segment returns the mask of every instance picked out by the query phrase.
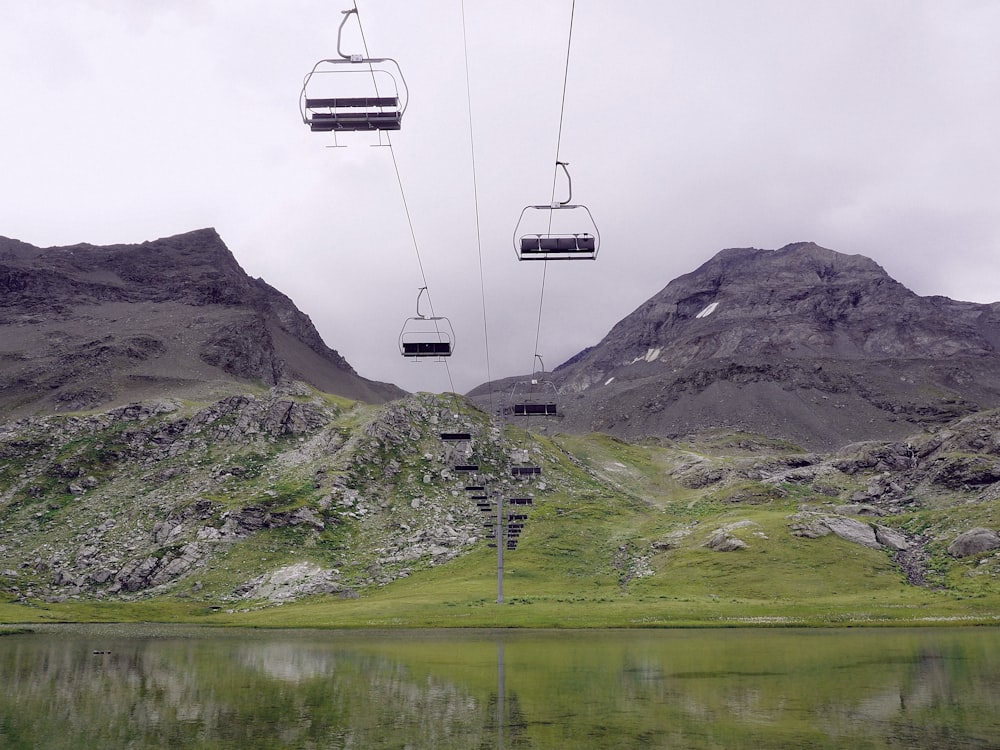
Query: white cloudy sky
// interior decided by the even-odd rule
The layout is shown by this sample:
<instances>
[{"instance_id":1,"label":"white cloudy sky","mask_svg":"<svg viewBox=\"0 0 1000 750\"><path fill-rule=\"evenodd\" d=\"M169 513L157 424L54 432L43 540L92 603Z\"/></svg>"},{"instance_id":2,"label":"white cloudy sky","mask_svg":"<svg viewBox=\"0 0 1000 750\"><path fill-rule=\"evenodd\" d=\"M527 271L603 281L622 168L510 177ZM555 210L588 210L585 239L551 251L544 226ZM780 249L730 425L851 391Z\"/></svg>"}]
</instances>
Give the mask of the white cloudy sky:
<instances>
[{"instance_id":1,"label":"white cloudy sky","mask_svg":"<svg viewBox=\"0 0 1000 750\"><path fill-rule=\"evenodd\" d=\"M344 136L345 149L324 148L333 137L309 132L297 112L302 77L318 59L335 55L337 25L348 0L0 0L0 234L38 245L134 243L208 226L216 228L245 269L287 293L360 373L414 390L448 390L444 365L402 359L396 341L422 282L392 162L394 152L436 313L449 317L458 337L449 373L460 392L486 380L485 332L493 378L531 370L544 264L517 262L510 238L520 209L550 199L571 0L465 0L483 264L477 246L461 0L358 0L370 53L398 59L412 94L402 130L392 135L393 149L370 148L371 135ZM551 263L547 269L538 348L550 368L602 337L612 325L677 276L692 270L725 246L777 247L801 240L871 257L915 292L983 302L1000 300L1000 3L993 0L577 0L561 153L574 175L574 201L588 205L602 232L602 249L596 262ZM360 51L360 39L351 31L344 48Z\"/></svg>"}]
</instances>

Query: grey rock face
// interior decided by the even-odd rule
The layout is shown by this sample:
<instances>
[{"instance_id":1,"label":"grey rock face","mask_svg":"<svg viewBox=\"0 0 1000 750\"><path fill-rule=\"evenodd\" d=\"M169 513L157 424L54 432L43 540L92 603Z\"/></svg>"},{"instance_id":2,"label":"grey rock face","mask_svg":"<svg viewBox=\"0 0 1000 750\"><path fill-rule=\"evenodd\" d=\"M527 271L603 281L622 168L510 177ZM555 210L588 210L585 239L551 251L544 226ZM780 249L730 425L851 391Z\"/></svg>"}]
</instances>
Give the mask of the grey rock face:
<instances>
[{"instance_id":1,"label":"grey rock face","mask_svg":"<svg viewBox=\"0 0 1000 750\"><path fill-rule=\"evenodd\" d=\"M225 382L232 392L234 383L275 385L292 379L307 382L327 392L377 404L404 395L398 387L361 378L338 352L326 346L310 319L286 296L261 280L248 277L214 229L206 229L135 245L39 248L0 236L0 352L0 411L8 416L87 409L166 395L188 396Z\"/></svg>"}]
</instances>

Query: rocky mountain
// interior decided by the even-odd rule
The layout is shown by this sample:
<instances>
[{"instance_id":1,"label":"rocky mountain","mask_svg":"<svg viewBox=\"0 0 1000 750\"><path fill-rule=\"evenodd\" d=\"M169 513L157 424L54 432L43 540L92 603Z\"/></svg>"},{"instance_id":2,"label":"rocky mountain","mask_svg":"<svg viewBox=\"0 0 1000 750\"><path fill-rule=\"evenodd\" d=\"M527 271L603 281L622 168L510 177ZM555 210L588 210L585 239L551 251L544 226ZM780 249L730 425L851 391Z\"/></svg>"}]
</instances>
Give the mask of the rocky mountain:
<instances>
[{"instance_id":1,"label":"rocky mountain","mask_svg":"<svg viewBox=\"0 0 1000 750\"><path fill-rule=\"evenodd\" d=\"M800 599L881 587L881 596L913 603L912 591L926 592L928 602L993 593L1000 570L1000 411L982 412L904 441L862 443L826 455L724 435L698 442L639 447L600 435L543 439L492 419L460 396L419 394L378 406L337 399L298 384L277 387L259 396L236 395L203 405L166 398L83 415L49 415L0 424L0 599L31 605L83 599L126 601L156 597L234 610L261 607L309 596L363 598L432 568L444 568L438 581L477 572L480 582L465 593L473 607L488 601L495 579L496 553L489 549L495 497L531 497L531 506L517 506L521 545L506 554L520 589L534 580L538 596L588 602L588 593L673 601L682 585L698 596ZM487 513L458 465L477 464L475 483L488 486ZM453 443L441 439L441 432L466 433L468 439ZM512 470L520 465L539 469L526 477Z\"/></svg>"},{"instance_id":2,"label":"rocky mountain","mask_svg":"<svg viewBox=\"0 0 1000 750\"><path fill-rule=\"evenodd\" d=\"M612 328L602 341L572 358L548 375L561 393L562 419L549 425L551 431L601 431L631 439L653 436L676 437L718 428L762 434L814 449L828 449L863 439L893 438L982 409L1000 405L1000 303L980 304L916 295L888 276L874 261L859 255L846 255L806 242L771 250L740 248L723 250L695 271L676 279Z\"/></svg>"},{"instance_id":3,"label":"rocky mountain","mask_svg":"<svg viewBox=\"0 0 1000 750\"><path fill-rule=\"evenodd\" d=\"M321 603L403 590L382 613L429 600L463 618L492 602L498 551L489 547L498 528L514 535L507 568L521 590L519 603L588 607L640 602L642 619L694 601L731 601L742 618L754 602L783 602L793 612L810 596L824 606L841 595L844 608L878 598L891 618L896 607L936 607L993 622L1000 563L1000 429L998 349L998 306L917 297L868 260L802 244L775 251L730 249L672 284L616 326L602 342L550 373L562 414L503 421L456 394L420 394L389 400L399 390L359 378L284 295L243 273L214 231L205 230L136 246L40 249L5 239L0 245L0 602L34 608L99 598L116 602L154 599L189 611L237 613L311 596ZM501 525L499 498L520 500ZM590 430L659 440L625 442Z\"/></svg>"},{"instance_id":4,"label":"rocky mountain","mask_svg":"<svg viewBox=\"0 0 1000 750\"><path fill-rule=\"evenodd\" d=\"M140 244L99 247L87 245L41 248L0 236L0 413L12 417L28 413L72 411L165 396L197 396L232 392L235 387L272 386L282 381L300 380L329 393L376 403L404 395L398 387L361 378L339 353L325 345L311 321L289 298L260 279L248 277L214 229L204 229Z\"/></svg>"}]
</instances>

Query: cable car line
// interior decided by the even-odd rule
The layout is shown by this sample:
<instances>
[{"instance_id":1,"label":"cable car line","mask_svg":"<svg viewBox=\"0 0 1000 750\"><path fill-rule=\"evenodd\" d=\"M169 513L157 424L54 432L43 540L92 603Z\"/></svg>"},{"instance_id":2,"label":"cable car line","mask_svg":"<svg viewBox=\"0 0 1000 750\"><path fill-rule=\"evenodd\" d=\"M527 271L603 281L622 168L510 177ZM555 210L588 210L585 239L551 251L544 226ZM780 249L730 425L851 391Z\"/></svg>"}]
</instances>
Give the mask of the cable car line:
<instances>
[{"instance_id":1,"label":"cable car line","mask_svg":"<svg viewBox=\"0 0 1000 750\"><path fill-rule=\"evenodd\" d=\"M417 317L434 322L437 341L432 343L443 351L444 339L447 335L439 327L440 322L447 322L450 329L450 322L445 317L436 315L423 262L421 256L410 209L395 152L388 132L385 132L386 141L391 157L417 262L423 285L417 297ZM360 13L355 0L353 11L357 18L366 58L370 55ZM430 316L421 316L419 306L421 295L426 292ZM406 355L403 336L407 322L414 319L410 318L404 321L404 329L400 335L400 349L404 356L426 356L426 354ZM449 382L451 392L456 392L448 360L443 359ZM454 344L454 336L452 331L452 337L447 343L449 356ZM372 70L373 83L378 94L378 83ZM420 342L410 341L411 346Z\"/></svg>"},{"instance_id":2,"label":"cable car line","mask_svg":"<svg viewBox=\"0 0 1000 750\"><path fill-rule=\"evenodd\" d=\"M565 166L561 159L561 143L564 120L569 68L572 45L572 38L575 13L575 0L572 0L566 51L562 92L560 106L560 114L557 135L555 159L556 165L554 169L551 194L548 233L551 234L552 217L555 205L555 197L557 181L560 165L565 171ZM543 267L538 309L538 314L532 364L533 373L536 359L540 359L539 348L540 334L543 313L547 271L549 256L542 256ZM566 174L569 180L569 174L567 169Z\"/></svg>"},{"instance_id":3,"label":"cable car line","mask_svg":"<svg viewBox=\"0 0 1000 750\"><path fill-rule=\"evenodd\" d=\"M469 122L470 146L475 217L482 311L483 311L483 323L485 362L487 379L489 385L490 413L494 413L495 408L494 401L493 379L491 373L487 307L481 229L475 145L474 125L471 94L465 0L462 0L461 5L467 104Z\"/></svg>"}]
</instances>

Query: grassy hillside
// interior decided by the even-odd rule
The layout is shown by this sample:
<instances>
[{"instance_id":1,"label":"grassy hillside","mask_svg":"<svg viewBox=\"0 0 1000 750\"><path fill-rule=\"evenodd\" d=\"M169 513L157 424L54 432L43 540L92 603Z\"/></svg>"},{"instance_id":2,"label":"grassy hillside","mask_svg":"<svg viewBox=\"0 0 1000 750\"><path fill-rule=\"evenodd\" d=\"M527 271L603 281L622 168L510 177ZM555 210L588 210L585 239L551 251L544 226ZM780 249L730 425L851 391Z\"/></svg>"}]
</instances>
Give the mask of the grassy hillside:
<instances>
[{"instance_id":1,"label":"grassy hillside","mask_svg":"<svg viewBox=\"0 0 1000 750\"><path fill-rule=\"evenodd\" d=\"M292 394L260 393L233 406L182 404L130 415L83 415L7 425L0 433L0 541L6 558L0 621L10 623L62 620L147 620L259 626L358 627L603 627L983 623L1000 622L1000 556L995 549L959 559L946 550L958 534L974 526L999 528L995 447L996 415L987 414L895 446L862 444L825 457L747 435L710 434L682 443L629 444L603 435L540 437L521 423L500 425L459 397L421 394L377 409L302 390ZM497 605L497 557L480 512L464 487L482 481L492 497L532 496L519 546L505 551L504 604ZM907 544L906 551L829 532L842 526ZM528 482L510 477L510 467L521 464L541 466L542 473ZM469 443L443 444L441 431L469 431ZM455 464L475 462L482 470L474 478L454 472Z\"/></svg>"}]
</instances>

